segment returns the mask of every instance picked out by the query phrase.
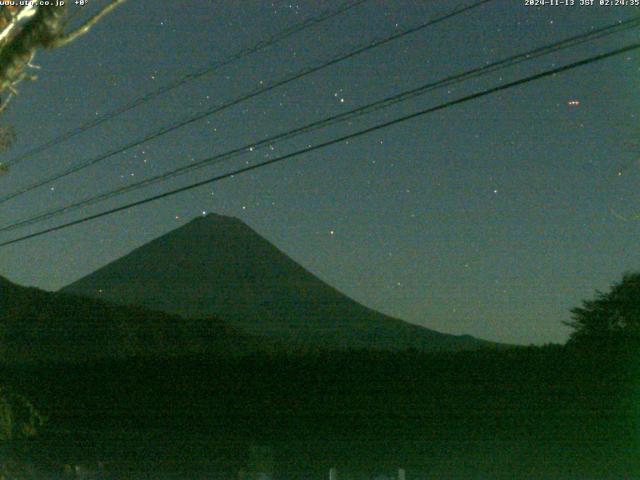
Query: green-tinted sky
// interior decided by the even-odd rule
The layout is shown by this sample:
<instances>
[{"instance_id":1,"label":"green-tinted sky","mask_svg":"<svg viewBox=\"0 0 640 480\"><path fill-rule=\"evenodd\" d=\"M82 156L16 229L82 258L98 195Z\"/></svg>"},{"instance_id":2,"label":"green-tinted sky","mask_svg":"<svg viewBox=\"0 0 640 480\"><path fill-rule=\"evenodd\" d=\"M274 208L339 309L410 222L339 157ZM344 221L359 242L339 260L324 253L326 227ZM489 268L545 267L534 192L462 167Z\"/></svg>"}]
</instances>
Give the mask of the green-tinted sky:
<instances>
[{"instance_id":1,"label":"green-tinted sky","mask_svg":"<svg viewBox=\"0 0 640 480\"><path fill-rule=\"evenodd\" d=\"M442 331L518 343L565 341L569 309L640 265L640 196L637 154L640 54L632 53L476 100L292 160L103 219L8 247L0 251L0 274L19 283L55 290L206 211L239 217L289 255L335 287L373 308ZM268 136L497 59L639 14L635 7L525 7L524 1L496 0L487 5L304 78L75 174L64 180L0 204L0 221L2 225ZM200 69L338 3L325 1L134 0L120 7L83 39L64 49L40 53L34 62L42 67L37 82L25 83L2 120L18 129L18 143L4 155L4 161L186 74ZM332 20L202 78L15 166L0 179L1 190L6 193L248 91L348 50L454 9L460 1L370 1ZM23 230L2 234L1 241L189 182L314 143L432 105L637 40L637 31L611 37L421 97L372 115L263 150Z\"/></svg>"}]
</instances>

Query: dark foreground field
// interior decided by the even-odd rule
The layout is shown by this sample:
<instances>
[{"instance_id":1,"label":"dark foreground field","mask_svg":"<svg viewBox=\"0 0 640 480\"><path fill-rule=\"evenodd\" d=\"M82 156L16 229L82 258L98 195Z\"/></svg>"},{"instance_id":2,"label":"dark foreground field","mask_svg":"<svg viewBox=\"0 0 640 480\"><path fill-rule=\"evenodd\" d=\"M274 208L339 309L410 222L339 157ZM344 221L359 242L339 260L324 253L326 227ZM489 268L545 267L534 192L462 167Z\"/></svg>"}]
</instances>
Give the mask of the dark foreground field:
<instances>
[{"instance_id":1,"label":"dark foreground field","mask_svg":"<svg viewBox=\"0 0 640 480\"><path fill-rule=\"evenodd\" d=\"M277 479L327 478L329 467L336 467L341 478L360 478L394 474L399 466L407 470L407 479L483 478L562 479L640 478L640 398L638 357L631 351L573 351L558 346L497 351L439 354L359 352L300 356L263 355L236 359L212 358L149 359L76 365L13 366L4 368L1 380L29 397L49 419L38 438L14 447L11 453L43 472L62 473L64 465L85 465L88 472L101 462L102 476L118 478L238 478L241 471L268 470Z\"/></svg>"}]
</instances>

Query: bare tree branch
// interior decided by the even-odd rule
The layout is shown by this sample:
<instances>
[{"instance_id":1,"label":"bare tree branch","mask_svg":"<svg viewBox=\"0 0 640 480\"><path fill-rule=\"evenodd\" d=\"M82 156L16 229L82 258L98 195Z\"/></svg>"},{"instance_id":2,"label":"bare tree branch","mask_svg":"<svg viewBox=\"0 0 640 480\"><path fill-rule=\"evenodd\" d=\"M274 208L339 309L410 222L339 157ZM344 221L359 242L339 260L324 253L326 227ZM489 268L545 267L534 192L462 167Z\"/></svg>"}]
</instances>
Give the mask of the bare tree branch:
<instances>
[{"instance_id":1,"label":"bare tree branch","mask_svg":"<svg viewBox=\"0 0 640 480\"><path fill-rule=\"evenodd\" d=\"M21 20L28 18L34 15L36 11L35 4L30 4L21 8L8 6L3 7L2 16L1 20L2 24L0 32L0 46L10 38L12 34L17 28Z\"/></svg>"},{"instance_id":2,"label":"bare tree branch","mask_svg":"<svg viewBox=\"0 0 640 480\"><path fill-rule=\"evenodd\" d=\"M63 35L54 41L53 47L58 47L63 46L74 41L81 36L85 34L97 23L105 16L118 6L127 0L112 0L111 3L102 8L102 9L88 20L82 25L73 31Z\"/></svg>"},{"instance_id":3,"label":"bare tree branch","mask_svg":"<svg viewBox=\"0 0 640 480\"><path fill-rule=\"evenodd\" d=\"M25 69L39 48L48 48L55 39L62 34L62 21L66 13L66 7L41 6L37 8L35 15L24 26L0 51L0 94L8 89L13 90L15 85L25 78Z\"/></svg>"},{"instance_id":4,"label":"bare tree branch","mask_svg":"<svg viewBox=\"0 0 640 480\"><path fill-rule=\"evenodd\" d=\"M48 5L35 7L35 13L26 6L11 18L5 28L0 31L0 35L4 35L4 45L0 40L0 95L6 90L16 93L16 85L24 79L36 79L29 71L31 61L39 49L54 48L69 44L87 32L100 20L125 0L113 0L77 29L69 33L65 33L65 22L68 10L66 5L60 6L52 6ZM25 18L28 14L32 17L19 29L19 19Z\"/></svg>"}]
</instances>

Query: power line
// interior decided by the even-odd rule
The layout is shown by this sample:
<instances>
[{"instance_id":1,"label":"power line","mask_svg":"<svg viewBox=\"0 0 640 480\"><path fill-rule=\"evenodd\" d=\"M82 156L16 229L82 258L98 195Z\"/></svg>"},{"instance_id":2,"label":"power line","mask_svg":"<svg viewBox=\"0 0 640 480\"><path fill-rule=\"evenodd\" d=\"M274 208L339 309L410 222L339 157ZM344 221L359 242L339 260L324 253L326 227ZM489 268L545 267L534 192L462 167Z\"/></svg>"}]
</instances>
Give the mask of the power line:
<instances>
[{"instance_id":1,"label":"power line","mask_svg":"<svg viewBox=\"0 0 640 480\"><path fill-rule=\"evenodd\" d=\"M7 168L45 151L82 133L98 126L105 122L121 115L158 97L166 94L190 82L210 74L221 68L232 64L252 54L265 49L311 27L315 26L335 17L365 3L370 0L357 0L352 2L348 2L336 9L328 9L315 16L293 25L254 45L240 50L224 59L213 63L200 70L189 73L140 97L134 99L128 103L116 109L102 115L80 126L66 132L38 146L33 148L9 161L4 164Z\"/></svg>"},{"instance_id":2,"label":"power line","mask_svg":"<svg viewBox=\"0 0 640 480\"><path fill-rule=\"evenodd\" d=\"M496 71L558 51L629 29L640 25L640 15L623 22L617 22L605 27L574 36L467 71L396 94L375 102L272 136L255 143L248 144L228 151L119 188L29 217L0 228L0 232L5 232L53 218L77 209L94 204L125 193L207 166L218 163L248 152L258 150L266 146L332 125L359 117L424 94L435 89L459 83L474 78L496 72Z\"/></svg>"},{"instance_id":3,"label":"power line","mask_svg":"<svg viewBox=\"0 0 640 480\"><path fill-rule=\"evenodd\" d=\"M612 51L575 62L485 90L404 116L343 136L312 146L257 164L241 168L156 195L91 215L7 241L0 243L0 248L77 225L161 199L165 198L244 173L248 172L317 150L358 137L438 111L476 99L557 74L632 51L640 49L640 43L635 43Z\"/></svg>"},{"instance_id":4,"label":"power line","mask_svg":"<svg viewBox=\"0 0 640 480\"><path fill-rule=\"evenodd\" d=\"M0 197L0 204L4 203L19 196L63 178L96 164L111 157L153 140L248 100L304 77L354 57L365 52L419 31L478 7L493 0L482 0L461 9L456 9L448 13L414 27L399 32L350 51L346 54L342 54L318 65L306 68L294 74L208 110L197 114L170 126L162 128L142 138L71 167L59 173L42 180L33 183L9 194Z\"/></svg>"}]
</instances>

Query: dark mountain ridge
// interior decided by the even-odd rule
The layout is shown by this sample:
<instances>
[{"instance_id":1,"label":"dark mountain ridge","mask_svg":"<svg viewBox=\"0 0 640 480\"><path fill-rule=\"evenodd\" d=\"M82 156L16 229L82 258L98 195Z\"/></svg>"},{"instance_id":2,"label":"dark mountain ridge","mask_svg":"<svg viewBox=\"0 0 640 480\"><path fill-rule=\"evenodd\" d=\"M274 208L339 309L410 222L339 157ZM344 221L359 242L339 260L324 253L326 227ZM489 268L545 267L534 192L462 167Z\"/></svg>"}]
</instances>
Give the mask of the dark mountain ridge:
<instances>
[{"instance_id":1,"label":"dark mountain ridge","mask_svg":"<svg viewBox=\"0 0 640 480\"><path fill-rule=\"evenodd\" d=\"M232 355L261 349L264 343L241 333L214 317L199 319L184 319L177 316L138 307L112 305L106 302L62 293L53 293L34 288L19 286L0 276L0 363L47 362L83 362L104 359L122 359L132 357L168 357L198 354Z\"/></svg>"},{"instance_id":2,"label":"dark mountain ridge","mask_svg":"<svg viewBox=\"0 0 640 480\"><path fill-rule=\"evenodd\" d=\"M138 305L151 309L189 317L217 316L245 333L275 340L294 348L411 350L428 351L475 349L495 345L466 335L458 336L444 334L390 317L363 306L325 283L286 255L240 220L232 217L210 214L198 218L134 250L128 254L64 288L63 292L103 299L119 304Z\"/></svg>"}]
</instances>

